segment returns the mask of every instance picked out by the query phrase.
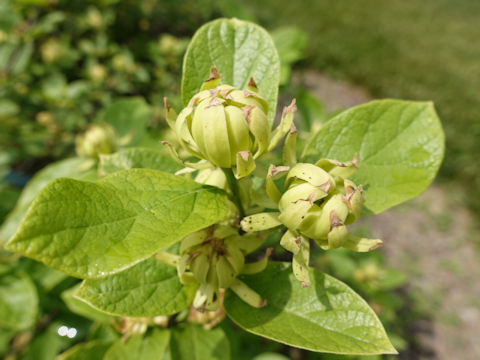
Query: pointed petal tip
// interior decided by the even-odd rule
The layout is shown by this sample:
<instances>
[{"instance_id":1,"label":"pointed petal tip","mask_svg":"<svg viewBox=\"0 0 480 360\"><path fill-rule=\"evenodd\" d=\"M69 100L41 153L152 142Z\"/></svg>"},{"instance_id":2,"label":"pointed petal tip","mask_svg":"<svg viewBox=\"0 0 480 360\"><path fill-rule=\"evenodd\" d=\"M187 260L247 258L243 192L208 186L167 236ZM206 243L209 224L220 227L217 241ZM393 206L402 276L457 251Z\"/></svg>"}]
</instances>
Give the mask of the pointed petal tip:
<instances>
[{"instance_id":1,"label":"pointed petal tip","mask_svg":"<svg viewBox=\"0 0 480 360\"><path fill-rule=\"evenodd\" d=\"M286 114L291 112L295 112L297 109L296 104L296 100L294 97L291 102L288 106L284 107L283 112L283 114Z\"/></svg>"},{"instance_id":2,"label":"pointed petal tip","mask_svg":"<svg viewBox=\"0 0 480 360\"><path fill-rule=\"evenodd\" d=\"M373 246L369 248L369 252L370 251L383 247L383 243L381 242L377 244L376 244Z\"/></svg>"},{"instance_id":3,"label":"pointed petal tip","mask_svg":"<svg viewBox=\"0 0 480 360\"><path fill-rule=\"evenodd\" d=\"M248 161L249 157L251 156L251 152L249 151L241 151L237 153L240 155L240 156L245 162Z\"/></svg>"},{"instance_id":4,"label":"pointed petal tip","mask_svg":"<svg viewBox=\"0 0 480 360\"><path fill-rule=\"evenodd\" d=\"M278 166L278 167L272 164L271 163L268 173L269 176L274 176L281 172L287 171L291 168L288 166Z\"/></svg>"},{"instance_id":5,"label":"pointed petal tip","mask_svg":"<svg viewBox=\"0 0 480 360\"><path fill-rule=\"evenodd\" d=\"M210 71L210 73L208 79L206 80L207 82L210 81L221 78L217 68L215 66L211 66Z\"/></svg>"},{"instance_id":6,"label":"pointed petal tip","mask_svg":"<svg viewBox=\"0 0 480 360\"><path fill-rule=\"evenodd\" d=\"M274 249L271 247L267 248L266 251L265 255L268 259L270 257L273 252Z\"/></svg>"},{"instance_id":7,"label":"pointed petal tip","mask_svg":"<svg viewBox=\"0 0 480 360\"><path fill-rule=\"evenodd\" d=\"M352 165L356 168L358 168L359 160L359 159L357 152L354 156L353 160L352 161Z\"/></svg>"}]
</instances>

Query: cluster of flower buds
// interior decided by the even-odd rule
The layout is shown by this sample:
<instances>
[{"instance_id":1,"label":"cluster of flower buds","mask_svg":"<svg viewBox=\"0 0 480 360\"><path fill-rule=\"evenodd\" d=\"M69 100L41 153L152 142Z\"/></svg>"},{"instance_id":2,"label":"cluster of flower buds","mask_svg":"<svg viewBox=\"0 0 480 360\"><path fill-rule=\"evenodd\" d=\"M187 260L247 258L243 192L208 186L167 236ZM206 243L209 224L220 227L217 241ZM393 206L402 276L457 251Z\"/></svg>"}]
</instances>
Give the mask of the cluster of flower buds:
<instances>
[{"instance_id":1,"label":"cluster of flower buds","mask_svg":"<svg viewBox=\"0 0 480 360\"><path fill-rule=\"evenodd\" d=\"M107 124L102 125L91 125L84 134L77 135L75 140L76 144L76 151L78 155L91 158L97 158L101 154L109 154L115 152L118 146L113 128Z\"/></svg>"},{"instance_id":2,"label":"cluster of flower buds","mask_svg":"<svg viewBox=\"0 0 480 360\"><path fill-rule=\"evenodd\" d=\"M294 102L284 111L280 125L275 130L271 132L268 117L269 108L266 100L259 95L255 81L251 78L245 89L240 90L228 85L220 85L221 78L216 68L212 67L210 76L201 87L200 92L192 97L187 106L177 116L165 99L165 106L167 110L167 120L170 126L176 132L177 139L181 146L194 156L208 162L208 166L223 168L233 168L236 178L241 178L250 174L255 168L255 159L274 148L283 137L289 132L293 120ZM174 156L187 167L199 169L206 167L204 162L194 164L181 161L172 146L166 142L162 143L168 145Z\"/></svg>"},{"instance_id":3,"label":"cluster of flower buds","mask_svg":"<svg viewBox=\"0 0 480 360\"><path fill-rule=\"evenodd\" d=\"M259 236L247 235L241 236L234 227L224 224L218 224L189 235L181 241L180 256L177 266L179 276L182 281L187 282L191 274L199 285L193 303L194 308L212 311L217 309L221 300L220 290L229 288L250 305L256 307L261 307L265 305L265 301L258 294L236 277L241 274L251 274L262 271L266 267L270 251L267 252L267 256L257 262L245 264L245 255L257 249L263 241Z\"/></svg>"},{"instance_id":4,"label":"cluster of flower buds","mask_svg":"<svg viewBox=\"0 0 480 360\"><path fill-rule=\"evenodd\" d=\"M323 250L343 247L359 252L364 252L380 247L383 241L376 239L359 238L348 233L346 226L356 221L359 216L363 206L364 198L362 187L356 185L347 178L354 173L358 165L358 161L356 157L353 161L345 163L327 159L320 160L315 164L299 163L290 168L286 166L278 167L271 166L266 180L267 194L273 202L277 204L279 212L269 212L252 215L244 218L241 223L243 230L249 232L263 230L284 224L288 229L281 240L281 245L286 249L294 254L292 263L295 276L301 281L303 286L309 286L308 262L309 258L309 239L313 239ZM285 175L284 184L284 191L280 192L275 184L274 180Z\"/></svg>"}]
</instances>

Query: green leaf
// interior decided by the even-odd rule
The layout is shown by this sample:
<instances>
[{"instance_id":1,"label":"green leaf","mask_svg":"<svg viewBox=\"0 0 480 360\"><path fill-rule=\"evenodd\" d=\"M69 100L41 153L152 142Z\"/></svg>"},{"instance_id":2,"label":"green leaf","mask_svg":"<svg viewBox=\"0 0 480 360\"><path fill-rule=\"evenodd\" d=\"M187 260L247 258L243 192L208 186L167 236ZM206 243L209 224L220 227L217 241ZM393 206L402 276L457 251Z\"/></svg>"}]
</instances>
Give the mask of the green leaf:
<instances>
[{"instance_id":1,"label":"green leaf","mask_svg":"<svg viewBox=\"0 0 480 360\"><path fill-rule=\"evenodd\" d=\"M195 34L187 50L184 60L182 83L182 99L185 105L199 91L202 84L208 77L211 66L216 66L221 76L223 84L228 84L242 90L247 84L250 77L254 78L259 90L259 94L267 100L269 107L269 120L272 124L276 113L276 107L280 74L280 63L277 51L270 35L261 27L252 23L235 19L219 19L203 25Z\"/></svg>"},{"instance_id":2,"label":"green leaf","mask_svg":"<svg viewBox=\"0 0 480 360\"><path fill-rule=\"evenodd\" d=\"M16 332L12 330L7 330L0 327L0 357L4 356L7 351L9 347L9 344L11 340L15 335Z\"/></svg>"},{"instance_id":3,"label":"green leaf","mask_svg":"<svg viewBox=\"0 0 480 360\"><path fill-rule=\"evenodd\" d=\"M33 326L38 312L38 299L36 290L34 284L26 274L20 273L15 274L6 274L0 277L0 326L10 329L19 330L23 330Z\"/></svg>"},{"instance_id":4,"label":"green leaf","mask_svg":"<svg viewBox=\"0 0 480 360\"><path fill-rule=\"evenodd\" d=\"M75 297L74 294L79 288L81 284L78 284L73 287L69 289L62 292L61 297L70 311L74 313L96 321L104 322L108 321L111 317L103 312L99 311L91 306L85 302Z\"/></svg>"},{"instance_id":5,"label":"green leaf","mask_svg":"<svg viewBox=\"0 0 480 360\"><path fill-rule=\"evenodd\" d=\"M123 169L144 168L158 170L173 173L182 168L177 162L173 160L169 154L163 149L139 148L129 148L120 150L116 153L107 155L100 155L99 171L103 174L109 174Z\"/></svg>"},{"instance_id":6,"label":"green leaf","mask_svg":"<svg viewBox=\"0 0 480 360\"><path fill-rule=\"evenodd\" d=\"M230 345L222 329L218 327L211 330L206 330L198 325L190 324L183 327L175 327L172 331L172 335L170 344L171 358L177 360L230 360Z\"/></svg>"},{"instance_id":7,"label":"green leaf","mask_svg":"<svg viewBox=\"0 0 480 360\"><path fill-rule=\"evenodd\" d=\"M161 359L167 350L170 338L170 333L168 330L158 329L154 329L151 334L146 336L140 335L135 335L130 338L124 343L121 339L114 343L104 356L103 360L131 360L133 356L137 360L154 360Z\"/></svg>"},{"instance_id":8,"label":"green leaf","mask_svg":"<svg viewBox=\"0 0 480 360\"><path fill-rule=\"evenodd\" d=\"M265 271L256 275L241 277L245 283L267 300L267 306L258 309L251 307L229 290L226 294L224 305L228 316L241 327L250 332L289 345L313 351L330 353L368 355L390 353L396 353L375 313L360 296L343 283L316 270L310 269L311 286L303 289L294 276L290 264L280 263L270 263Z\"/></svg>"},{"instance_id":9,"label":"green leaf","mask_svg":"<svg viewBox=\"0 0 480 360\"><path fill-rule=\"evenodd\" d=\"M379 100L355 107L341 113L328 121L316 135L305 149L303 157L305 162L313 162L321 158L327 158L343 161L352 160L356 153L359 158L359 169L352 177L353 181L364 186L366 193L366 208L373 213L379 213L393 206L417 196L427 188L435 177L443 158L445 141L442 127L432 104L428 102L416 102L393 100Z\"/></svg>"},{"instance_id":10,"label":"green leaf","mask_svg":"<svg viewBox=\"0 0 480 360\"><path fill-rule=\"evenodd\" d=\"M55 360L103 360L104 356L111 345L111 342L101 341L92 341L85 343L81 343L71 348L58 356Z\"/></svg>"},{"instance_id":11,"label":"green leaf","mask_svg":"<svg viewBox=\"0 0 480 360\"><path fill-rule=\"evenodd\" d=\"M116 100L109 105L99 114L95 120L97 123L105 122L110 124L115 130L117 137L131 136L131 140L127 144L131 146L140 144L142 140L146 135L147 124L148 124L152 117L152 112L150 107L143 98L139 97L134 98L128 98Z\"/></svg>"},{"instance_id":12,"label":"green leaf","mask_svg":"<svg viewBox=\"0 0 480 360\"><path fill-rule=\"evenodd\" d=\"M6 241L12 237L32 201L41 189L48 183L56 178L65 177L82 180L94 180L96 177L96 170L93 166L95 162L82 158L76 157L63 160L50 164L38 172L28 183L24 189L15 207L7 217L0 229L0 243Z\"/></svg>"},{"instance_id":13,"label":"green leaf","mask_svg":"<svg viewBox=\"0 0 480 360\"><path fill-rule=\"evenodd\" d=\"M27 273L34 282L38 289L46 293L50 291L68 277L67 275L61 272L48 267L41 263L32 260L27 258L23 258L20 263L19 269L24 272Z\"/></svg>"},{"instance_id":14,"label":"green leaf","mask_svg":"<svg viewBox=\"0 0 480 360\"><path fill-rule=\"evenodd\" d=\"M42 262L51 267L80 278L99 278L119 272L151 256L158 251L180 240L187 235L225 219L230 212L230 204L224 191L214 187L202 185L185 178L154 170L140 169L121 170L94 183L62 178L53 181L42 190L32 204L12 240L6 244L6 248Z\"/></svg>"},{"instance_id":15,"label":"green leaf","mask_svg":"<svg viewBox=\"0 0 480 360\"><path fill-rule=\"evenodd\" d=\"M188 285L181 284L175 268L166 265L154 259L148 259L138 264L133 267L115 275L101 279L85 280L75 296L98 310L114 315L134 317L151 317L163 315L171 315L187 308L193 299L197 286L196 284Z\"/></svg>"}]
</instances>

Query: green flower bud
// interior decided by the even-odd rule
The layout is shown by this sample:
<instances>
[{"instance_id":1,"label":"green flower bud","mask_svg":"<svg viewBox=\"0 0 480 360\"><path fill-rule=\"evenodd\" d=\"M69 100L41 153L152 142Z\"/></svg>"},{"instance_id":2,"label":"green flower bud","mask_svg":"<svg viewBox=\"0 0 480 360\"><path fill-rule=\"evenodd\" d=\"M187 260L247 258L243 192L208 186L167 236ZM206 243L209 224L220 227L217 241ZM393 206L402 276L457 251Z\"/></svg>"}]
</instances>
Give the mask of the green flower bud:
<instances>
[{"instance_id":1,"label":"green flower bud","mask_svg":"<svg viewBox=\"0 0 480 360\"><path fill-rule=\"evenodd\" d=\"M288 172L285 182L285 190L278 201L280 213L279 220L290 229L308 238L312 238L324 249L344 247L359 251L367 251L378 246L382 242L376 239L372 240L358 238L349 234L345 226L356 221L360 214L364 201L363 189L345 177L352 175L356 169L358 160L356 158L350 163L341 163L333 160L323 159L314 164L297 164Z\"/></svg>"},{"instance_id":2,"label":"green flower bud","mask_svg":"<svg viewBox=\"0 0 480 360\"><path fill-rule=\"evenodd\" d=\"M91 125L85 133L77 136L75 141L76 145L76 151L79 156L97 158L101 154L109 154L115 152L117 145L115 134L113 128L106 124L104 125Z\"/></svg>"},{"instance_id":3,"label":"green flower bud","mask_svg":"<svg viewBox=\"0 0 480 360\"><path fill-rule=\"evenodd\" d=\"M253 171L255 167L254 160L274 147L292 128L293 114L295 109L294 102L284 112L280 126L272 134L267 117L269 111L267 102L258 94L255 82L251 78L245 90L240 90L228 85L220 85L220 76L216 68L212 67L210 76L203 85L200 92L192 97L187 107L183 109L174 121L171 119L173 114L167 105L167 119L170 125L175 131L180 144L191 154L207 161L220 168L233 168L237 178L245 177Z\"/></svg>"},{"instance_id":4,"label":"green flower bud","mask_svg":"<svg viewBox=\"0 0 480 360\"><path fill-rule=\"evenodd\" d=\"M309 285L308 265L309 257L309 249L308 238L314 239L322 249L333 249L342 247L361 252L369 251L381 246L382 240L361 238L349 234L345 225L353 223L360 215L364 201L364 194L361 186L356 186L354 182L346 178L355 172L358 161L356 157L352 162L342 163L334 160L322 159L315 164L299 163L290 168L285 166L278 167L270 166L266 181L266 191L271 200L277 204L279 212L272 212L256 214L243 218L241 222L242 229L247 232L261 231L284 224L288 229L281 240L280 245L293 254L292 266L295 276L305 286ZM281 175L285 176L283 193L278 188L273 181Z\"/></svg>"},{"instance_id":5,"label":"green flower bud","mask_svg":"<svg viewBox=\"0 0 480 360\"><path fill-rule=\"evenodd\" d=\"M263 154L268 146L269 127L266 115L266 102L256 94L248 91L241 92L228 85L222 85L212 89L202 91L192 98L188 107L183 110L177 118L175 128L181 144L191 153L196 156L209 161L216 166L226 168L236 167L237 163L248 162L249 154L255 158Z\"/></svg>"},{"instance_id":6,"label":"green flower bud","mask_svg":"<svg viewBox=\"0 0 480 360\"><path fill-rule=\"evenodd\" d=\"M209 310L216 310L219 304L220 294L220 289L227 289L237 282L236 277L244 270L246 249L252 247L252 241L251 236L240 236L235 228L226 225L218 224L191 234L182 240L180 248L180 257L177 266L180 279L190 270L199 285L193 304L194 307ZM266 265L253 263L247 266L246 272L252 273L256 270L261 271ZM257 241L253 248L259 246Z\"/></svg>"}]
</instances>

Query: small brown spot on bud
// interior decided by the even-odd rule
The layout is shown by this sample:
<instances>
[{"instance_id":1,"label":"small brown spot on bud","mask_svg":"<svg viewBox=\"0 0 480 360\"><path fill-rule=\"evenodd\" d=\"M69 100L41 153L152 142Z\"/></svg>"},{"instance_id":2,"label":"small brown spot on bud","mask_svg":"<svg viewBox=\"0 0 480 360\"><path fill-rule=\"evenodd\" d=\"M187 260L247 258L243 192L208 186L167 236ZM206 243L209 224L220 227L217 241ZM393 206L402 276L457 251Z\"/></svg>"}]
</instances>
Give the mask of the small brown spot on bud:
<instances>
[{"instance_id":1,"label":"small brown spot on bud","mask_svg":"<svg viewBox=\"0 0 480 360\"><path fill-rule=\"evenodd\" d=\"M248 86L251 87L257 88L257 85L253 78L254 77L250 77L249 79Z\"/></svg>"}]
</instances>

